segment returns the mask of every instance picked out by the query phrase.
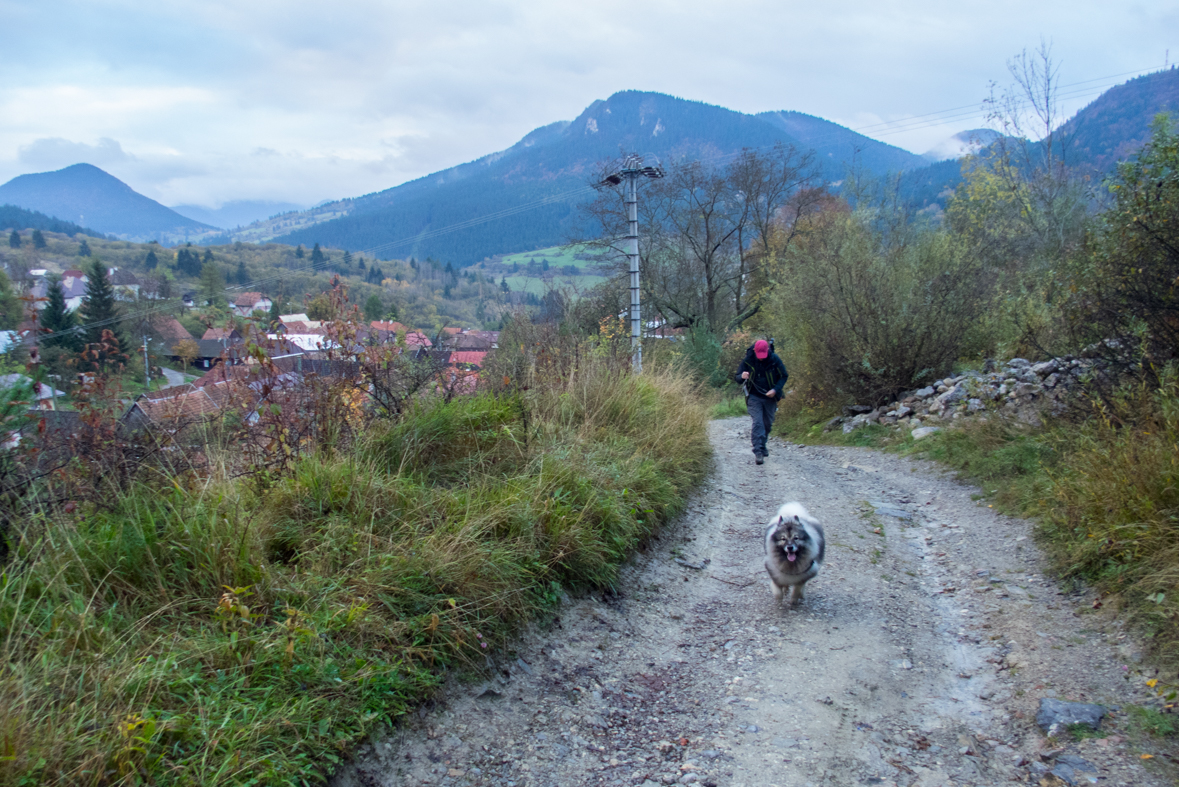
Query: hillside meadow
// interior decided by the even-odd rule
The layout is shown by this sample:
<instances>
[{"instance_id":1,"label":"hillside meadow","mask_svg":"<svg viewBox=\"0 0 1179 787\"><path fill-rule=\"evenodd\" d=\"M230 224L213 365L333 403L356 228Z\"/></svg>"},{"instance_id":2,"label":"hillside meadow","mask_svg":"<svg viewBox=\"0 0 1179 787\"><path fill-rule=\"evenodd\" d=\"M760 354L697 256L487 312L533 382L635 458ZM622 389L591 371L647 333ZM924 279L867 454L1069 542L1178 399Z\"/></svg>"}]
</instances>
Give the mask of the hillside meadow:
<instances>
[{"instance_id":1,"label":"hillside meadow","mask_svg":"<svg viewBox=\"0 0 1179 787\"><path fill-rule=\"evenodd\" d=\"M451 399L424 392L398 417L333 405L341 387L322 388L310 409L321 414L316 441L297 443L293 455L233 414L174 436L174 451L146 453L108 427L98 406L86 418L105 437L46 477L36 473L39 453L10 452L3 459L7 479L24 483L5 504L9 550L0 580L0 785L152 784L302 784L319 782L367 735L412 710L454 670L478 670L526 621L544 620L564 593L611 587L626 556L679 512L709 463L704 413L694 382L670 368L630 375L627 353L606 340L565 340L560 358L532 353L525 333L521 354L498 361L509 386ZM243 461L242 441L257 441L258 450ZM118 456L140 456L128 466Z\"/></svg>"}]
</instances>

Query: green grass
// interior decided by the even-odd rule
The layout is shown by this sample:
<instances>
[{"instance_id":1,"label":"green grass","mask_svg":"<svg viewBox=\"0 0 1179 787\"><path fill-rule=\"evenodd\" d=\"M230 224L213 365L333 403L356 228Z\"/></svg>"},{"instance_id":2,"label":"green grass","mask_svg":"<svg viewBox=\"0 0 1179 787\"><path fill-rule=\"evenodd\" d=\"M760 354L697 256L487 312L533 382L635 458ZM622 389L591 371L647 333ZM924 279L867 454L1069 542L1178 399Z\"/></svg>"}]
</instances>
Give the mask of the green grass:
<instances>
[{"instance_id":1,"label":"green grass","mask_svg":"<svg viewBox=\"0 0 1179 787\"><path fill-rule=\"evenodd\" d=\"M703 409L693 386L676 374L651 372L635 379L586 362L576 377L520 394L484 395L424 403L398 423L374 422L364 442L343 453L326 451L299 459L288 474L265 487L225 477L143 478L112 508L51 512L22 523L0 580L0 784L316 784L366 736L412 709L435 689L446 671L477 668L524 623L547 615L564 590L611 586L630 551L682 509L688 491L703 478L709 454Z\"/></svg>"},{"instance_id":2,"label":"green grass","mask_svg":"<svg viewBox=\"0 0 1179 787\"><path fill-rule=\"evenodd\" d=\"M542 295L550 289L571 289L577 292L582 292L602 282L606 281L606 277L594 275L567 276L553 274L543 278L538 276L512 275L506 277L507 282L512 291L523 292L528 292L538 295Z\"/></svg>"},{"instance_id":3,"label":"green grass","mask_svg":"<svg viewBox=\"0 0 1179 787\"><path fill-rule=\"evenodd\" d=\"M741 395L726 397L712 406L710 413L710 418L714 420L740 416L746 416L748 413L744 399Z\"/></svg>"},{"instance_id":4,"label":"green grass","mask_svg":"<svg viewBox=\"0 0 1179 787\"><path fill-rule=\"evenodd\" d=\"M1132 705L1125 708L1131 721L1132 728L1155 737L1170 737L1179 734L1179 723L1173 715L1161 713L1157 710L1141 706Z\"/></svg>"},{"instance_id":5,"label":"green grass","mask_svg":"<svg viewBox=\"0 0 1179 787\"><path fill-rule=\"evenodd\" d=\"M502 263L508 265L518 264L524 266L534 259L538 263L546 258L551 267L562 267L570 265L575 265L581 268L586 265L586 261L577 258L579 254L590 254L594 252L583 247L573 247L557 246L533 251L507 255L502 259Z\"/></svg>"}]
</instances>

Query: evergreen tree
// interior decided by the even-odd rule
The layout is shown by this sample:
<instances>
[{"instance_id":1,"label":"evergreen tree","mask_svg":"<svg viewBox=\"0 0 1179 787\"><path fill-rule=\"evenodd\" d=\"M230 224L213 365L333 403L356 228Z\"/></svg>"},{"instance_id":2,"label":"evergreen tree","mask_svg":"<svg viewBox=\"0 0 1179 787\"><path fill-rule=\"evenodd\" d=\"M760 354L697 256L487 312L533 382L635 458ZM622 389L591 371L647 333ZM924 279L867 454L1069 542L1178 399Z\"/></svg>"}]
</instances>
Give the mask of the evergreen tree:
<instances>
[{"instance_id":1,"label":"evergreen tree","mask_svg":"<svg viewBox=\"0 0 1179 787\"><path fill-rule=\"evenodd\" d=\"M201 299L210 306L222 308L225 304L225 280L219 265L213 261L202 264L200 276L200 289Z\"/></svg>"},{"instance_id":2,"label":"evergreen tree","mask_svg":"<svg viewBox=\"0 0 1179 787\"><path fill-rule=\"evenodd\" d=\"M378 293L374 293L369 296L364 305L364 314L366 320L370 321L380 320L384 312L384 305Z\"/></svg>"},{"instance_id":3,"label":"evergreen tree","mask_svg":"<svg viewBox=\"0 0 1179 787\"><path fill-rule=\"evenodd\" d=\"M48 334L40 340L42 347L61 347L77 353L81 348L82 341L75 329L77 324L75 315L67 310L64 292L60 277L51 274L48 279L47 302L40 315L41 328Z\"/></svg>"},{"instance_id":4,"label":"evergreen tree","mask_svg":"<svg viewBox=\"0 0 1179 787\"><path fill-rule=\"evenodd\" d=\"M281 309L278 296L272 299L272 305L269 312L268 319L272 325L280 321L281 317Z\"/></svg>"},{"instance_id":5,"label":"evergreen tree","mask_svg":"<svg viewBox=\"0 0 1179 787\"><path fill-rule=\"evenodd\" d=\"M40 229L34 229L32 233L32 238L34 249L43 249L47 247L47 244L43 235Z\"/></svg>"},{"instance_id":6,"label":"evergreen tree","mask_svg":"<svg viewBox=\"0 0 1179 787\"><path fill-rule=\"evenodd\" d=\"M364 258L362 257L358 257L358 262L357 264L358 270L363 271L366 269L366 264Z\"/></svg>"},{"instance_id":7,"label":"evergreen tree","mask_svg":"<svg viewBox=\"0 0 1179 787\"><path fill-rule=\"evenodd\" d=\"M158 259L153 249L149 249L144 261L144 267L148 270L153 270L157 268L158 264Z\"/></svg>"},{"instance_id":8,"label":"evergreen tree","mask_svg":"<svg viewBox=\"0 0 1179 787\"><path fill-rule=\"evenodd\" d=\"M444 285L443 294L444 299L450 299L451 295L451 287L449 283Z\"/></svg>"},{"instance_id":9,"label":"evergreen tree","mask_svg":"<svg viewBox=\"0 0 1179 787\"><path fill-rule=\"evenodd\" d=\"M295 257L299 259L303 259L305 255L304 249L301 243L297 248L295 252Z\"/></svg>"},{"instance_id":10,"label":"evergreen tree","mask_svg":"<svg viewBox=\"0 0 1179 787\"><path fill-rule=\"evenodd\" d=\"M237 270L237 283L241 285L247 284L249 280L246 268L243 260L239 259Z\"/></svg>"},{"instance_id":11,"label":"evergreen tree","mask_svg":"<svg viewBox=\"0 0 1179 787\"><path fill-rule=\"evenodd\" d=\"M506 293L510 292L510 287L506 281L506 276L501 279L500 287L502 292Z\"/></svg>"},{"instance_id":12,"label":"evergreen tree","mask_svg":"<svg viewBox=\"0 0 1179 787\"><path fill-rule=\"evenodd\" d=\"M87 276L86 293L80 310L84 341L89 345L102 343L105 330L110 332L118 343L119 355L123 354L128 346L121 324L118 320L120 314L113 286L109 280L106 268L100 259L93 258L86 272ZM106 362L116 360L113 353L102 351L98 360L104 368Z\"/></svg>"},{"instance_id":13,"label":"evergreen tree","mask_svg":"<svg viewBox=\"0 0 1179 787\"><path fill-rule=\"evenodd\" d=\"M83 257L88 257L92 256L91 250L86 240L84 238L80 243L78 251L78 256Z\"/></svg>"},{"instance_id":14,"label":"evergreen tree","mask_svg":"<svg viewBox=\"0 0 1179 787\"><path fill-rule=\"evenodd\" d=\"M351 253L346 250L343 256L343 264L346 269L350 269L352 264L353 259Z\"/></svg>"},{"instance_id":15,"label":"evergreen tree","mask_svg":"<svg viewBox=\"0 0 1179 787\"><path fill-rule=\"evenodd\" d=\"M11 330L16 328L24 317L24 304L16 294L8 275L0 268L0 330Z\"/></svg>"},{"instance_id":16,"label":"evergreen tree","mask_svg":"<svg viewBox=\"0 0 1179 787\"><path fill-rule=\"evenodd\" d=\"M206 248L202 260L202 264L205 263L214 261L214 256L211 249Z\"/></svg>"},{"instance_id":17,"label":"evergreen tree","mask_svg":"<svg viewBox=\"0 0 1179 787\"><path fill-rule=\"evenodd\" d=\"M318 241L314 245L311 256L312 269L317 270L322 269L326 261L325 255L320 248Z\"/></svg>"},{"instance_id":18,"label":"evergreen tree","mask_svg":"<svg viewBox=\"0 0 1179 787\"><path fill-rule=\"evenodd\" d=\"M176 267L179 272L187 276L194 277L199 277L203 269L200 259L196 253L186 248L182 248L177 252L176 263Z\"/></svg>"},{"instance_id":19,"label":"evergreen tree","mask_svg":"<svg viewBox=\"0 0 1179 787\"><path fill-rule=\"evenodd\" d=\"M13 229L9 237L9 244L11 248L17 249L21 248L22 242L19 232L17 230Z\"/></svg>"}]
</instances>

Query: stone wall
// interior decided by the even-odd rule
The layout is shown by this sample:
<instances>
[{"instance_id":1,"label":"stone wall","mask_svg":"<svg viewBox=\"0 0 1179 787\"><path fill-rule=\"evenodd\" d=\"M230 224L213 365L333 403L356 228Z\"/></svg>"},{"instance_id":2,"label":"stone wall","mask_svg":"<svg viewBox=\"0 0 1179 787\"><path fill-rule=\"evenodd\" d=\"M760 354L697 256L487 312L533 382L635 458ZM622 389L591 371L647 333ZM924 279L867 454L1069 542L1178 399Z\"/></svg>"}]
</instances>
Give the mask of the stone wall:
<instances>
[{"instance_id":1,"label":"stone wall","mask_svg":"<svg viewBox=\"0 0 1179 787\"><path fill-rule=\"evenodd\" d=\"M1011 359L999 368L989 360L983 372L971 371L959 376L945 378L929 386L903 394L896 402L876 408L860 405L845 407L843 415L832 419L824 427L824 432L840 428L846 434L872 423L912 430L916 440L935 432L941 427L961 419L996 412L1031 425L1041 425L1041 417L1057 415L1064 411L1070 392L1079 388L1081 381L1100 373L1101 362L1093 359L1065 357L1034 364L1022 358Z\"/></svg>"}]
</instances>

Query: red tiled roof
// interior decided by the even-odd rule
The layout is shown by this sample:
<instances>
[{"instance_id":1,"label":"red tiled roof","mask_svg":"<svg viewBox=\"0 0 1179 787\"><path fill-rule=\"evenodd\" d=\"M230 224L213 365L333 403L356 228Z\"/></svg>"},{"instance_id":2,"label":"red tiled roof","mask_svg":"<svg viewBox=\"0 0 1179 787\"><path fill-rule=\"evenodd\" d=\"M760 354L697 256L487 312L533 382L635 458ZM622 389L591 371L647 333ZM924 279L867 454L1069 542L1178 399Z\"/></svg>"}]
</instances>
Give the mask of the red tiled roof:
<instances>
[{"instance_id":1,"label":"red tiled roof","mask_svg":"<svg viewBox=\"0 0 1179 787\"><path fill-rule=\"evenodd\" d=\"M371 321L370 326L375 329L396 332L407 330L406 326L398 322L392 321Z\"/></svg>"},{"instance_id":2,"label":"red tiled roof","mask_svg":"<svg viewBox=\"0 0 1179 787\"><path fill-rule=\"evenodd\" d=\"M448 364L470 364L478 366L482 366L484 359L487 354L485 351L457 351L451 353L448 360Z\"/></svg>"},{"instance_id":3,"label":"red tiled roof","mask_svg":"<svg viewBox=\"0 0 1179 787\"><path fill-rule=\"evenodd\" d=\"M179 321L172 317L164 317L153 320L151 326L151 330L157 338L173 344L186 340L193 340L193 336L189 332Z\"/></svg>"},{"instance_id":4,"label":"red tiled roof","mask_svg":"<svg viewBox=\"0 0 1179 787\"><path fill-rule=\"evenodd\" d=\"M246 292L239 295L235 302L235 306L240 307L253 307L266 296L259 292Z\"/></svg>"},{"instance_id":5,"label":"red tiled roof","mask_svg":"<svg viewBox=\"0 0 1179 787\"><path fill-rule=\"evenodd\" d=\"M221 404L205 389L194 389L166 398L141 398L135 403L146 417L157 423L165 421L199 417L215 413L221 409ZM177 386L179 388L192 386Z\"/></svg>"},{"instance_id":6,"label":"red tiled roof","mask_svg":"<svg viewBox=\"0 0 1179 787\"><path fill-rule=\"evenodd\" d=\"M410 331L406 333L406 344L409 345L422 346L428 348L433 346L432 341L423 333L419 331Z\"/></svg>"},{"instance_id":7,"label":"red tiled roof","mask_svg":"<svg viewBox=\"0 0 1179 787\"><path fill-rule=\"evenodd\" d=\"M209 340L218 341L227 339L240 338L240 334L236 329L216 328L210 328L207 329L201 338L203 340Z\"/></svg>"}]
</instances>

